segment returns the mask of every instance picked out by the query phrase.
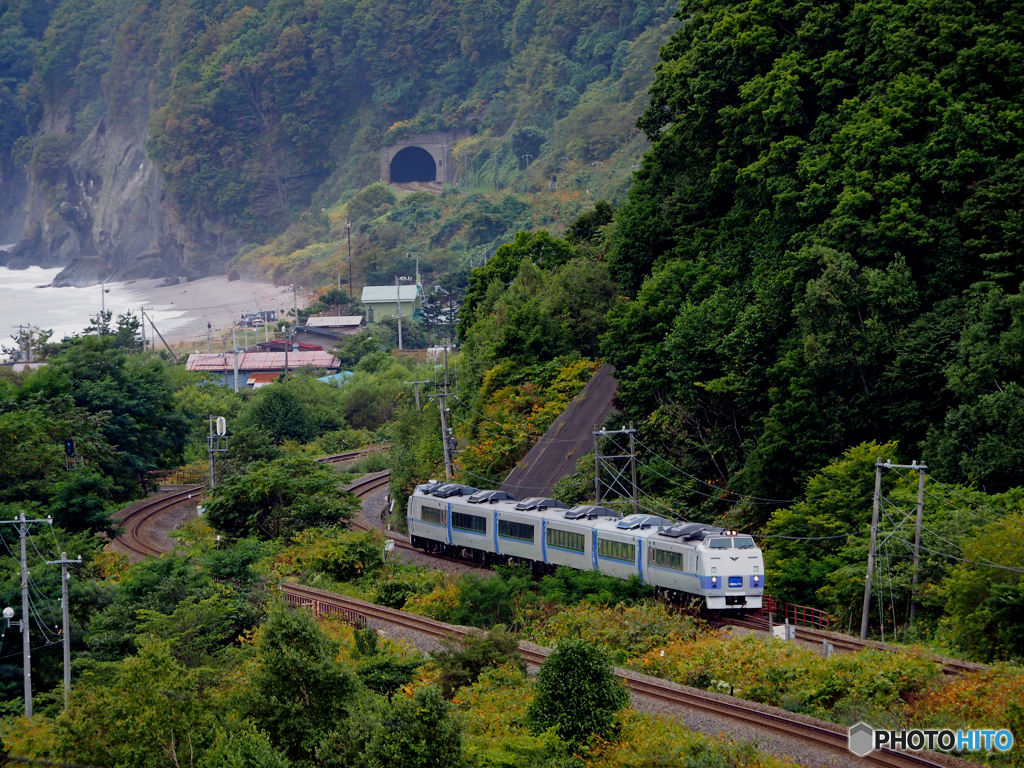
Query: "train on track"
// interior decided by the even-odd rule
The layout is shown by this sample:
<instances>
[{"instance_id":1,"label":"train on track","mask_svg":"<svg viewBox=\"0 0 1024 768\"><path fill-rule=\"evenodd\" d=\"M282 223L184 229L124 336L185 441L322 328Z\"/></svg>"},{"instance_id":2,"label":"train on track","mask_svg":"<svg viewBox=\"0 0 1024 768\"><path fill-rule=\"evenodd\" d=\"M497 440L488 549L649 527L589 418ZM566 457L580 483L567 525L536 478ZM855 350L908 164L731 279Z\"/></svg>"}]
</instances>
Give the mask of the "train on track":
<instances>
[{"instance_id":1,"label":"train on track","mask_svg":"<svg viewBox=\"0 0 1024 768\"><path fill-rule=\"evenodd\" d=\"M524 564L539 575L552 572L559 566L598 571L625 580L634 575L663 592L665 598L687 603L702 600L709 610L760 610L764 591L764 566L762 554L751 537L701 523L675 522L654 515L636 514L621 517L607 507L587 504L570 508L551 498L531 498L520 501L502 491L477 489L453 483L431 483L417 486L408 501L408 526L412 545L429 553L464 558L483 565Z\"/></svg>"}]
</instances>

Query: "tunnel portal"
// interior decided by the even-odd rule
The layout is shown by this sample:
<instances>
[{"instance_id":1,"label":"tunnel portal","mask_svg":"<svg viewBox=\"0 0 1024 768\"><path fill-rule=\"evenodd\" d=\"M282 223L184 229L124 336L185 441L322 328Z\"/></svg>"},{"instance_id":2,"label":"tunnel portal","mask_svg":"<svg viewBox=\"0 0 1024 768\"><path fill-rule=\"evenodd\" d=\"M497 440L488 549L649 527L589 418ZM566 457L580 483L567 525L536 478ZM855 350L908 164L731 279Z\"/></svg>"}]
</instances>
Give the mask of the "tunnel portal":
<instances>
[{"instance_id":1,"label":"tunnel portal","mask_svg":"<svg viewBox=\"0 0 1024 768\"><path fill-rule=\"evenodd\" d=\"M434 158L429 152L418 146L408 146L398 152L390 162L390 181L396 183L419 182L432 182L436 180L437 169Z\"/></svg>"}]
</instances>

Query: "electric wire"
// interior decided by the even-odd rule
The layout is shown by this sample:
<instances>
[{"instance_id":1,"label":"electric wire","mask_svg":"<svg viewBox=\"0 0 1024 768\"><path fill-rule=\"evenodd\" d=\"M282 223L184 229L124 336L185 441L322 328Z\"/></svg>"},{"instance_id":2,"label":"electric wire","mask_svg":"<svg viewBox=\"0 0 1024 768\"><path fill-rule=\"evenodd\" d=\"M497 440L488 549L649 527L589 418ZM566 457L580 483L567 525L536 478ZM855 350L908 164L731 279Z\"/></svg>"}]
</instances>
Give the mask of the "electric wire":
<instances>
[{"instance_id":1,"label":"electric wire","mask_svg":"<svg viewBox=\"0 0 1024 768\"><path fill-rule=\"evenodd\" d=\"M943 552L939 550L930 549L922 544L920 548L922 550L942 557L983 567L988 567L1017 573L1024 574L1024 568L1016 568L1008 566L1004 566L990 562L981 562ZM912 547L912 543L904 539L900 539L905 543Z\"/></svg>"},{"instance_id":2,"label":"electric wire","mask_svg":"<svg viewBox=\"0 0 1024 768\"><path fill-rule=\"evenodd\" d=\"M962 512L985 521L989 523L1024 532L1024 526L1011 524L1008 519L998 514L997 510L990 507L981 507L984 509L989 509L998 516L995 518L990 518L969 509L957 506L948 500L929 490L925 485L925 494L936 499L945 506L952 510ZM929 474L925 476L933 481L935 484L945 488L966 501L970 504L977 504L977 502L971 500L954 491L953 489L934 480ZM909 482L915 482L913 479L906 476L896 470L890 470Z\"/></svg>"}]
</instances>

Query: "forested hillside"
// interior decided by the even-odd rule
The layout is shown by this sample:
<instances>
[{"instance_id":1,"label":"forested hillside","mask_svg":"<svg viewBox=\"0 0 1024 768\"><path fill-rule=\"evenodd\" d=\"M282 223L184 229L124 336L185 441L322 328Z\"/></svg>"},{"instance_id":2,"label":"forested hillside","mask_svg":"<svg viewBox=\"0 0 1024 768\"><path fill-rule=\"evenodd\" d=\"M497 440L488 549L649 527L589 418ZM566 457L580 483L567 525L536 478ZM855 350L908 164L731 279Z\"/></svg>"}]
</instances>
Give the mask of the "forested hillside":
<instances>
[{"instance_id":1,"label":"forested hillside","mask_svg":"<svg viewBox=\"0 0 1024 768\"><path fill-rule=\"evenodd\" d=\"M119 246L121 250L160 251L170 273L178 269L170 242L182 242L198 273L223 270L228 254L201 253L265 240L335 204L379 178L378 149L412 134L457 128L464 137L450 150L462 188L541 191L555 171L580 198L592 187L623 190L647 143L634 122L644 108L659 48L677 27L674 2L490 0L486 3L388 0L269 1L137 0L73 0L49 4L3 0L0 60L9 63L0 79L6 109L0 127L0 158L8 188L29 171L31 211L22 239L25 258L101 256L126 275L132 268L95 225L102 215L96 184L115 197L130 184L127 175L110 171L124 160L117 147L141 138L147 158L160 170L149 197L163 227L144 225L146 243ZM82 244L72 247L57 241L66 230ZM512 234L502 228L486 241Z\"/></svg>"},{"instance_id":2,"label":"forested hillside","mask_svg":"<svg viewBox=\"0 0 1024 768\"><path fill-rule=\"evenodd\" d=\"M793 499L808 471L863 440L898 440L905 457L924 458L941 478L997 492L1020 484L1024 467L1021 319L1022 188L1024 20L1011 2L736 3L686 0L679 13L688 22L667 45L641 126L654 144L617 219L610 265L628 299L614 308L602 351L620 372L624 403L662 452L718 486L773 499Z\"/></svg>"}]
</instances>

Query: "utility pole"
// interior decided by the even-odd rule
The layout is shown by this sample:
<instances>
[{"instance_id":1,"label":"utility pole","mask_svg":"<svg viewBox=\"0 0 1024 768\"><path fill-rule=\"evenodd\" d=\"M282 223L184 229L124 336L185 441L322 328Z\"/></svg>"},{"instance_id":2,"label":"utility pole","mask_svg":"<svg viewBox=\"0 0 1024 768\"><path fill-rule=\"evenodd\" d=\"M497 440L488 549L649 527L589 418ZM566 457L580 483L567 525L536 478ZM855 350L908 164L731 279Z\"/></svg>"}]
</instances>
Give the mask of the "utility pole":
<instances>
[{"instance_id":1,"label":"utility pole","mask_svg":"<svg viewBox=\"0 0 1024 768\"><path fill-rule=\"evenodd\" d=\"M631 421L628 429L610 431L602 429L593 431L595 439L595 503L600 504L603 499L603 495L601 479L601 470L603 465L608 464L611 468L613 476L607 490L612 490L618 481L624 477L627 468L631 471L632 487L631 498L634 514L639 512L635 441L635 435L636 431ZM601 455L599 441L601 436L624 434L629 435L629 453L618 455ZM626 466L620 469L614 462L620 459L628 459Z\"/></svg>"},{"instance_id":2,"label":"utility pole","mask_svg":"<svg viewBox=\"0 0 1024 768\"><path fill-rule=\"evenodd\" d=\"M293 285L289 287L292 289L293 297L293 302L295 319L295 323L296 327L299 323L299 318L297 304L297 292L298 288Z\"/></svg>"},{"instance_id":3,"label":"utility pole","mask_svg":"<svg viewBox=\"0 0 1024 768\"><path fill-rule=\"evenodd\" d=\"M236 393L239 391L238 382L238 350L236 338L236 329L232 327L233 364L233 388Z\"/></svg>"},{"instance_id":4,"label":"utility pole","mask_svg":"<svg viewBox=\"0 0 1024 768\"><path fill-rule=\"evenodd\" d=\"M67 708L69 694L71 687L70 638L68 584L69 580L68 565L80 565L82 560L80 555L76 560L68 559L66 552L61 552L61 559L53 561L47 561L48 565L61 565L62 603L62 621L64 689L65 710Z\"/></svg>"},{"instance_id":5,"label":"utility pole","mask_svg":"<svg viewBox=\"0 0 1024 768\"><path fill-rule=\"evenodd\" d=\"M881 484L881 471L885 465L879 456L875 466L876 471L872 518L870 536L868 560L862 611L860 639L867 640L872 583L880 504Z\"/></svg>"},{"instance_id":6,"label":"utility pole","mask_svg":"<svg viewBox=\"0 0 1024 768\"><path fill-rule=\"evenodd\" d=\"M917 586L919 578L919 561L923 522L924 492L924 486L925 474L928 468L925 464L914 461L911 465L919 471L918 494L913 563L910 613L909 618L912 625L915 615Z\"/></svg>"},{"instance_id":7,"label":"utility pole","mask_svg":"<svg viewBox=\"0 0 1024 768\"><path fill-rule=\"evenodd\" d=\"M290 344L290 330L286 329L284 333L284 343L285 341L284 350L284 375L286 379L289 371L288 356Z\"/></svg>"},{"instance_id":8,"label":"utility pole","mask_svg":"<svg viewBox=\"0 0 1024 768\"><path fill-rule=\"evenodd\" d=\"M876 471L875 486L867 568L862 613L860 639L867 639L869 619L872 580L876 550L879 512L881 500L881 469L907 469L919 471L917 518L914 552L914 573L912 579L912 589L917 583L917 571L919 560L920 542L923 519L923 506L924 476L927 466L916 461L909 465L900 465L878 458L875 465ZM914 611L912 600L911 605L911 619Z\"/></svg>"},{"instance_id":9,"label":"utility pole","mask_svg":"<svg viewBox=\"0 0 1024 768\"><path fill-rule=\"evenodd\" d=\"M160 339L164 344L175 363L178 362L176 354L173 351L162 335L155 326L155 325L150 317L150 321L151 327L154 332ZM155 340L154 342L154 350L155 348ZM145 318L145 312L144 315Z\"/></svg>"},{"instance_id":10,"label":"utility pole","mask_svg":"<svg viewBox=\"0 0 1024 768\"><path fill-rule=\"evenodd\" d=\"M208 354L211 353L211 336L212 326L210 322L208 322L207 330Z\"/></svg>"},{"instance_id":11,"label":"utility pole","mask_svg":"<svg viewBox=\"0 0 1024 768\"><path fill-rule=\"evenodd\" d=\"M352 274L351 232L351 222L346 222L346 228L348 247L348 255L349 287L350 301L354 301Z\"/></svg>"},{"instance_id":12,"label":"utility pole","mask_svg":"<svg viewBox=\"0 0 1024 768\"><path fill-rule=\"evenodd\" d=\"M415 404L417 411L421 410L420 401L420 394L419 385L431 383L428 381L412 381L410 382L404 382L405 385L411 385L414 387L415 397Z\"/></svg>"},{"instance_id":13,"label":"utility pole","mask_svg":"<svg viewBox=\"0 0 1024 768\"><path fill-rule=\"evenodd\" d=\"M26 541L29 525L36 523L46 523L52 525L52 518L28 520L23 512L16 520L0 520L0 524L9 524L17 526L20 539L22 618L18 624L22 633L25 716L30 719L33 715L32 698L30 629L29 618L29 591ZM8 624L16 624L11 620L14 615L14 610L5 607L3 614Z\"/></svg>"},{"instance_id":14,"label":"utility pole","mask_svg":"<svg viewBox=\"0 0 1024 768\"><path fill-rule=\"evenodd\" d=\"M140 325L141 329L142 343L142 351L144 352L148 350L145 328L145 318L142 314L145 307L140 307L140 315L142 318Z\"/></svg>"},{"instance_id":15,"label":"utility pole","mask_svg":"<svg viewBox=\"0 0 1024 768\"><path fill-rule=\"evenodd\" d=\"M402 313L400 293L400 283L399 278L396 274L395 280L396 288L397 310L398 342L400 352L403 348L402 327Z\"/></svg>"},{"instance_id":16,"label":"utility pole","mask_svg":"<svg viewBox=\"0 0 1024 768\"><path fill-rule=\"evenodd\" d=\"M448 347L445 346L445 376L443 392L428 396L432 398L438 398L440 409L446 481L450 482L453 474L452 464L454 452L452 448L454 437L447 423L448 408L447 403L449 391Z\"/></svg>"},{"instance_id":17,"label":"utility pole","mask_svg":"<svg viewBox=\"0 0 1024 768\"><path fill-rule=\"evenodd\" d=\"M629 440L630 460L632 480L632 491L633 513L639 514L637 475L635 440L635 429L632 421L629 422Z\"/></svg>"},{"instance_id":18,"label":"utility pole","mask_svg":"<svg viewBox=\"0 0 1024 768\"><path fill-rule=\"evenodd\" d=\"M596 168L597 172L597 196L599 200L601 197L601 169L602 161L597 161L592 163L592 166Z\"/></svg>"}]
</instances>

